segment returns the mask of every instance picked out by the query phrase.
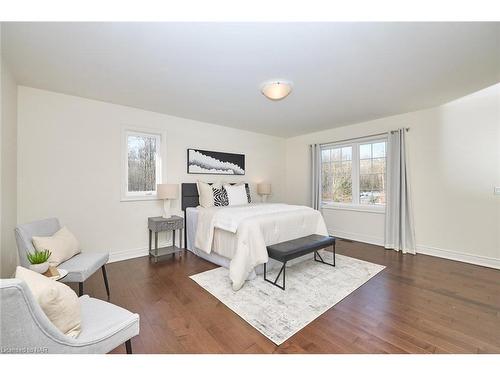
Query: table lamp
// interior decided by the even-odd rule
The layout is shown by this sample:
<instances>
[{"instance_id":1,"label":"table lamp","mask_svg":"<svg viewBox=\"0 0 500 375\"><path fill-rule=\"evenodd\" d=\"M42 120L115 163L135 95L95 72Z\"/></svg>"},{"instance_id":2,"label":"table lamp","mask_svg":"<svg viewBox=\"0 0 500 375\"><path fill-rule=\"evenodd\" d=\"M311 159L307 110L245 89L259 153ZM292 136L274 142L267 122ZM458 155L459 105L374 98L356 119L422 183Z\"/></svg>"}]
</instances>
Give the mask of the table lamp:
<instances>
[{"instance_id":1,"label":"table lamp","mask_svg":"<svg viewBox=\"0 0 500 375\"><path fill-rule=\"evenodd\" d=\"M269 195L271 195L271 184L267 183L259 183L257 186L257 193L261 196L261 200L262 202L266 202L268 194Z\"/></svg>"},{"instance_id":2,"label":"table lamp","mask_svg":"<svg viewBox=\"0 0 500 375\"><path fill-rule=\"evenodd\" d=\"M164 211L163 218L171 218L170 209L170 201L178 198L179 188L178 184L157 184L157 197L164 200Z\"/></svg>"}]
</instances>

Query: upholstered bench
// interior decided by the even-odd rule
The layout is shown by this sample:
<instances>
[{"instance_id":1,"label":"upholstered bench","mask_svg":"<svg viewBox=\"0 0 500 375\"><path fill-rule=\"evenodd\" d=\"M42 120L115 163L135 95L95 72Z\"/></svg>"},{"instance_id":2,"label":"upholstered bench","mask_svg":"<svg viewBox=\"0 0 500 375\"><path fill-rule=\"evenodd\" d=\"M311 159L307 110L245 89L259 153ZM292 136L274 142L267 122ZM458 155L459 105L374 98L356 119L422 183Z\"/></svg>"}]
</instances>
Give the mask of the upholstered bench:
<instances>
[{"instance_id":1,"label":"upholstered bench","mask_svg":"<svg viewBox=\"0 0 500 375\"><path fill-rule=\"evenodd\" d=\"M291 260L314 252L314 260L331 266L335 266L335 238L332 236L325 236L313 234L311 235L267 246L268 256L273 259L283 263L283 264L274 282L268 279L267 278L267 268L265 263L264 266L264 280L284 290L285 290L285 271L286 263ZM320 250L332 246L333 254L333 263L326 263L318 252ZM282 272L283 274L283 282L281 286L277 282Z\"/></svg>"}]
</instances>

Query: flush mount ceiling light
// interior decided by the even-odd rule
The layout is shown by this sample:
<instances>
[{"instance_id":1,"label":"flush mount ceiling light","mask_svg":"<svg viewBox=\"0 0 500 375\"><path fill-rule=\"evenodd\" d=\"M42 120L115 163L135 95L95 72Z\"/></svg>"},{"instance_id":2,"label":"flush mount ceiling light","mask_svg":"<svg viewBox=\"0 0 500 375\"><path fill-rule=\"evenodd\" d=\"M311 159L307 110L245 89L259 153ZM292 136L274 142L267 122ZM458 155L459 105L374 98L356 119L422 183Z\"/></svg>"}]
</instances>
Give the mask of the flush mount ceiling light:
<instances>
[{"instance_id":1,"label":"flush mount ceiling light","mask_svg":"<svg viewBox=\"0 0 500 375\"><path fill-rule=\"evenodd\" d=\"M292 83L287 81L279 80L274 81L270 81L266 82L262 85L261 91L264 96L271 100L277 101L283 99L289 95L292 90Z\"/></svg>"}]
</instances>

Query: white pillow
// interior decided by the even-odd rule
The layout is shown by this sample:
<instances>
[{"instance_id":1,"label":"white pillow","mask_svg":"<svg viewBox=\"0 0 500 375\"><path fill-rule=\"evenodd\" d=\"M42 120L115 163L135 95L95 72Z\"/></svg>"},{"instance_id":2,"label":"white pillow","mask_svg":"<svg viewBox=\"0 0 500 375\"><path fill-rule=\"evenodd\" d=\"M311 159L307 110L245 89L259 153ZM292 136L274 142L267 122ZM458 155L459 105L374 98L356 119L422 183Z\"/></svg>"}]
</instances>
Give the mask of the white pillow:
<instances>
[{"instance_id":1,"label":"white pillow","mask_svg":"<svg viewBox=\"0 0 500 375\"><path fill-rule=\"evenodd\" d=\"M21 279L27 284L33 295L48 318L62 333L71 337L77 337L81 330L81 320L80 303L76 294L71 288L64 284L51 279L28 269L18 266L16 270L15 278Z\"/></svg>"},{"instance_id":2,"label":"white pillow","mask_svg":"<svg viewBox=\"0 0 500 375\"><path fill-rule=\"evenodd\" d=\"M246 192L245 184L241 184L239 185L224 185L225 190L226 190L229 202L229 205L243 205L248 204L248 200Z\"/></svg>"},{"instance_id":3,"label":"white pillow","mask_svg":"<svg viewBox=\"0 0 500 375\"><path fill-rule=\"evenodd\" d=\"M49 265L56 266L72 257L80 252L79 247L79 243L72 233L64 226L51 237L43 237L35 236L31 238L35 249L39 251L48 250L52 253L49 259Z\"/></svg>"},{"instance_id":4,"label":"white pillow","mask_svg":"<svg viewBox=\"0 0 500 375\"><path fill-rule=\"evenodd\" d=\"M214 206L214 202L212 186L216 188L221 188L221 183L219 182L215 182L215 183L211 185L202 181L197 180L197 186L199 198L199 205L205 208Z\"/></svg>"}]
</instances>

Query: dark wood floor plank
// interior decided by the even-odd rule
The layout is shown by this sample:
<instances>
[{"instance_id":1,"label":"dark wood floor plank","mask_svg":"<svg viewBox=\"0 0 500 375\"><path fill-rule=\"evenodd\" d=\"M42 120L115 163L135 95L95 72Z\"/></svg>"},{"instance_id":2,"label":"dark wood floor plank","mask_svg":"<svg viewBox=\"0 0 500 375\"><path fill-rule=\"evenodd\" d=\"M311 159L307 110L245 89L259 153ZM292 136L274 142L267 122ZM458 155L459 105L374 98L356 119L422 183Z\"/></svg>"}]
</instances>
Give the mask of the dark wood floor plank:
<instances>
[{"instance_id":1,"label":"dark wood floor plank","mask_svg":"<svg viewBox=\"0 0 500 375\"><path fill-rule=\"evenodd\" d=\"M498 323L495 318L490 321L477 319L469 316L464 317L463 313L456 313L456 309L443 308L434 305L432 299L418 298L418 291L407 294L395 295L390 295L377 293L377 290L373 290L372 293L366 295L363 299L369 300L376 304L383 299L385 303L389 302L392 304L391 311L398 309L402 311L405 315L417 317L420 319L426 319L432 322L467 334L473 337L484 340L486 344L490 343L500 345L500 336L492 334L498 331ZM386 284L381 284L380 291L384 288L389 288ZM343 306L339 304L339 309Z\"/></svg>"},{"instance_id":2,"label":"dark wood floor plank","mask_svg":"<svg viewBox=\"0 0 500 375\"><path fill-rule=\"evenodd\" d=\"M429 345L418 346L412 340L408 340L408 335L403 335L398 331L382 324L379 319L373 319L373 317L364 316L358 312L350 310L344 310L340 308L336 313L343 321L346 321L355 326L359 326L365 332L395 347L399 348L402 352L409 353L418 353L422 354L431 352L425 349Z\"/></svg>"},{"instance_id":3,"label":"dark wood floor plank","mask_svg":"<svg viewBox=\"0 0 500 375\"><path fill-rule=\"evenodd\" d=\"M140 314L141 318L141 333L133 341L134 353L500 353L500 271L423 255L406 255L371 245L338 240L337 253L386 266L385 270L380 273L282 344L277 346L188 277L191 275L218 267L189 253L154 264L145 257L109 264L107 268L111 291L111 302ZM96 273L86 282L85 292L97 298L107 299L101 275ZM124 347L118 347L112 353L125 353Z\"/></svg>"}]
</instances>

